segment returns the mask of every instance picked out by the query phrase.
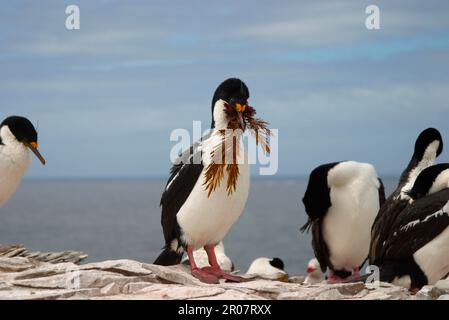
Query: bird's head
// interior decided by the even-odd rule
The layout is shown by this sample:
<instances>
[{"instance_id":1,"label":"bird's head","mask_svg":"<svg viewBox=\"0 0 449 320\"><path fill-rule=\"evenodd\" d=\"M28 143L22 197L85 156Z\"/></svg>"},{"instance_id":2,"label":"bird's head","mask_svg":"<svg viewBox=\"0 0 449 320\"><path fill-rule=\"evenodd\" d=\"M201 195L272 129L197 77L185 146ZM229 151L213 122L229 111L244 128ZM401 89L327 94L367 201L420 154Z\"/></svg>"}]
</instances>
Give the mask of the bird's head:
<instances>
[{"instance_id":1,"label":"bird's head","mask_svg":"<svg viewBox=\"0 0 449 320\"><path fill-rule=\"evenodd\" d=\"M443 142L442 137L440 133L437 129L433 128L428 128L421 132L416 141L415 144L414 154L413 157L419 160L421 160L425 158L430 159L434 159L440 155L443 149Z\"/></svg>"},{"instance_id":2,"label":"bird's head","mask_svg":"<svg viewBox=\"0 0 449 320\"><path fill-rule=\"evenodd\" d=\"M26 118L18 116L10 116L3 121L0 125L0 144L13 146L14 145L23 145L28 148L33 152L43 165L45 165L45 161L44 159L38 150L38 137L37 132L32 123Z\"/></svg>"},{"instance_id":3,"label":"bird's head","mask_svg":"<svg viewBox=\"0 0 449 320\"><path fill-rule=\"evenodd\" d=\"M306 270L308 274L318 274L316 275L322 274L321 268L319 263L317 259L315 258L310 260L307 266L307 270Z\"/></svg>"},{"instance_id":4,"label":"bird's head","mask_svg":"<svg viewBox=\"0 0 449 320\"><path fill-rule=\"evenodd\" d=\"M404 192L410 199L410 204L417 200L426 196L431 193L434 193L444 189L448 188L449 176L449 163L443 163L435 165L426 168L422 171L420 173L416 179L411 189Z\"/></svg>"},{"instance_id":5,"label":"bird's head","mask_svg":"<svg viewBox=\"0 0 449 320\"><path fill-rule=\"evenodd\" d=\"M253 108L248 106L249 92L248 88L242 80L235 78L229 78L220 84L215 91L212 101L212 120L211 129L240 129L244 131L246 128L246 119L245 115L253 110Z\"/></svg>"}]
</instances>

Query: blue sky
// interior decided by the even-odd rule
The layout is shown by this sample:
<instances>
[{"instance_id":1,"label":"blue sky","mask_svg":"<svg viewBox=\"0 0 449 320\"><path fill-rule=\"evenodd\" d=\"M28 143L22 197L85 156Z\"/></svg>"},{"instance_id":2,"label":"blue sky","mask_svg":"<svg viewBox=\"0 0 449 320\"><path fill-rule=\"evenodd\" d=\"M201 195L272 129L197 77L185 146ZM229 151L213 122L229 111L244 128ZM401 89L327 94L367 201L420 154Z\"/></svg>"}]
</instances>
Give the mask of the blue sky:
<instances>
[{"instance_id":1,"label":"blue sky","mask_svg":"<svg viewBox=\"0 0 449 320\"><path fill-rule=\"evenodd\" d=\"M42 168L36 160L27 175L31 178L100 177L138 177L167 176L169 167L170 133L175 128L191 128L193 119L203 121L205 130L210 125L210 100L217 85L227 77L238 76L246 82L251 92L250 102L257 108L259 115L270 122L272 127L279 129L279 175L306 175L317 165L328 162L349 159L373 163L381 175L399 174L410 157L415 139L419 132L430 125L438 128L445 138L449 137L449 1L283 1L276 4L271 1L229 1L223 2L179 1L52 1L2 1L0 12L0 117L16 114L28 117L38 126L42 153L46 156L48 165ZM65 29L65 7L70 4L78 4L81 12L81 30L71 31ZM365 6L376 3L380 8L381 30L372 31L365 29ZM440 160L448 162L448 154L445 150Z\"/></svg>"}]
</instances>

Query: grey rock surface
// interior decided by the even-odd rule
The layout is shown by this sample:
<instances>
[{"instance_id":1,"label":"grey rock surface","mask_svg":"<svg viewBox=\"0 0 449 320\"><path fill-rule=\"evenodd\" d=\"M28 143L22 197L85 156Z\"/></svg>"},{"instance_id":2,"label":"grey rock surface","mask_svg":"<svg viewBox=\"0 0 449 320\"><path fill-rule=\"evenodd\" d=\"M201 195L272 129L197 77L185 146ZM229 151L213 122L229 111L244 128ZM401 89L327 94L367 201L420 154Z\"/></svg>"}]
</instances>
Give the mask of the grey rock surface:
<instances>
[{"instance_id":1,"label":"grey rock surface","mask_svg":"<svg viewBox=\"0 0 449 320\"><path fill-rule=\"evenodd\" d=\"M312 285L306 285L302 283L303 276L295 276L283 281L254 278L247 282L239 283L231 283L221 280L220 284L212 285L202 283L192 276L188 266L180 265L167 267L144 263L132 260L114 260L78 265L72 262L53 263L35 260L34 258L17 256L10 257L2 256L0 260L0 299L134 299L216 299L247 300L262 299L313 300L359 300L448 299L449 289L444 281L434 286L425 286L414 296L406 289L385 283L375 288L367 287L362 282L354 283L328 284L324 282Z\"/></svg>"}]
</instances>

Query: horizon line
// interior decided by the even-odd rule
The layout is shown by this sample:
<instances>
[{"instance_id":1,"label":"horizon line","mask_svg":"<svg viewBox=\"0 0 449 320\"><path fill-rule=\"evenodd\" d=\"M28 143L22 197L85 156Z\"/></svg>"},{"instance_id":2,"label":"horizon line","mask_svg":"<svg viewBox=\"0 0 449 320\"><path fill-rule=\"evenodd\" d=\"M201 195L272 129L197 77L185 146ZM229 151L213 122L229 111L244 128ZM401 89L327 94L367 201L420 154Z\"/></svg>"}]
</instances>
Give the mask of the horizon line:
<instances>
[{"instance_id":1,"label":"horizon line","mask_svg":"<svg viewBox=\"0 0 449 320\"><path fill-rule=\"evenodd\" d=\"M94 176L62 177L53 176L47 177L24 177L23 181L29 182L38 181L95 181L118 180L164 180L168 179L168 174L167 176L157 175L159 176L153 176ZM255 174L251 174L251 178L259 180L275 180L298 179L308 179L310 175L300 174L293 174L271 175L265 175L263 176ZM389 178L396 178L400 176L400 174L382 174L378 176L382 179Z\"/></svg>"}]
</instances>

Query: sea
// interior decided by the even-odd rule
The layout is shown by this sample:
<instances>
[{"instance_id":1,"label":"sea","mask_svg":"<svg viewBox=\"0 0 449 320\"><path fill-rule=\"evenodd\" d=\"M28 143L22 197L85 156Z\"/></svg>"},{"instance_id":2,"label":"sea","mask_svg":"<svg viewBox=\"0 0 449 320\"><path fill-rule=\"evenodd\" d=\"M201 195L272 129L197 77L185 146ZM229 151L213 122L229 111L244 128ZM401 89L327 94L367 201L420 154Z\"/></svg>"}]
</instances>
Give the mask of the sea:
<instances>
[{"instance_id":1,"label":"sea","mask_svg":"<svg viewBox=\"0 0 449 320\"><path fill-rule=\"evenodd\" d=\"M83 179L78 180L25 180L7 204L0 209L0 244L21 244L33 251L56 251L73 250L82 251L90 255L84 262L91 262L109 259L133 259L150 263L157 257L164 243L160 219L161 211L159 205L160 197L166 183L165 179ZM308 262L313 256L310 234L302 234L299 229L305 223L307 218L301 200L307 185L307 177L285 177L281 178L252 178L249 198L244 212L223 241L227 254L235 264L236 269L245 272L253 260L259 257L278 257L284 261L286 271L293 275L304 274ZM397 184L397 178L389 177L384 179L387 195L391 193Z\"/></svg>"}]
</instances>

